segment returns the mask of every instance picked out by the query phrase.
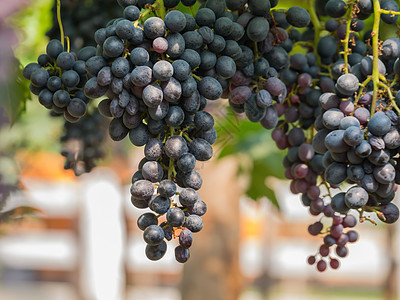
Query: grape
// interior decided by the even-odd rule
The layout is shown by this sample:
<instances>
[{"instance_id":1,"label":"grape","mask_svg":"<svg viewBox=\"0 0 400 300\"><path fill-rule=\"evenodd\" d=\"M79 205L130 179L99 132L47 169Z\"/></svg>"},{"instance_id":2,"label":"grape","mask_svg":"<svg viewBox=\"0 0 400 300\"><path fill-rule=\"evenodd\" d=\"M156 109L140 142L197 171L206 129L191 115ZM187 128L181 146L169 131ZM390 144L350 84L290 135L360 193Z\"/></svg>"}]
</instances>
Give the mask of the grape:
<instances>
[{"instance_id":1,"label":"grape","mask_svg":"<svg viewBox=\"0 0 400 300\"><path fill-rule=\"evenodd\" d=\"M215 20L214 29L215 34L217 34L225 38L229 36L231 33L233 29L233 21L226 17L222 17Z\"/></svg>"},{"instance_id":2,"label":"grape","mask_svg":"<svg viewBox=\"0 0 400 300\"><path fill-rule=\"evenodd\" d=\"M181 34L179 33L171 33L166 36L166 40L168 41L168 46L167 53L170 57L174 59L178 57L184 52L185 48L185 40Z\"/></svg>"},{"instance_id":3,"label":"grape","mask_svg":"<svg viewBox=\"0 0 400 300\"><path fill-rule=\"evenodd\" d=\"M211 77L203 77L203 78L198 84L198 89L201 95L210 100L216 100L220 98L222 94L222 88L219 82L215 79Z\"/></svg>"},{"instance_id":4,"label":"grape","mask_svg":"<svg viewBox=\"0 0 400 300\"><path fill-rule=\"evenodd\" d=\"M289 57L287 53L283 48L279 47L274 47L267 54L266 52L266 57L270 63L271 67L275 68L278 72L282 70L287 68L289 65L289 61L290 61Z\"/></svg>"},{"instance_id":5,"label":"grape","mask_svg":"<svg viewBox=\"0 0 400 300\"><path fill-rule=\"evenodd\" d=\"M103 48L104 54L108 56L109 57L114 58L118 57L123 53L124 49L124 44L122 40L118 37L114 36L110 36L104 41Z\"/></svg>"},{"instance_id":6,"label":"grape","mask_svg":"<svg viewBox=\"0 0 400 300\"><path fill-rule=\"evenodd\" d=\"M134 128L129 131L129 138L133 145L134 144L136 146L144 146L148 141L150 137L149 132L147 128L144 124L140 124L140 125Z\"/></svg>"},{"instance_id":7,"label":"grape","mask_svg":"<svg viewBox=\"0 0 400 300\"><path fill-rule=\"evenodd\" d=\"M207 207L206 203L200 200L198 201L196 201L194 205L189 207L188 206L188 210L190 214L194 214L200 216L204 215L207 211Z\"/></svg>"},{"instance_id":8,"label":"grape","mask_svg":"<svg viewBox=\"0 0 400 300\"><path fill-rule=\"evenodd\" d=\"M165 254L167 249L167 246L165 241L162 241L160 244L156 245L146 245L145 253L147 258L154 261L157 260L161 259Z\"/></svg>"},{"instance_id":9,"label":"grape","mask_svg":"<svg viewBox=\"0 0 400 300\"><path fill-rule=\"evenodd\" d=\"M213 151L211 145L205 140L200 138L196 138L190 143L189 148L189 152L193 154L197 160L201 161L205 161L209 160L212 156L213 155Z\"/></svg>"},{"instance_id":10,"label":"grape","mask_svg":"<svg viewBox=\"0 0 400 300\"><path fill-rule=\"evenodd\" d=\"M385 114L377 113L369 120L368 125L368 130L373 134L377 136L382 136L389 132L391 128L391 122L390 120Z\"/></svg>"},{"instance_id":11,"label":"grape","mask_svg":"<svg viewBox=\"0 0 400 300\"><path fill-rule=\"evenodd\" d=\"M155 38L164 36L166 28L165 27L164 21L157 17L151 17L145 21L143 29L146 36L150 39L155 39Z\"/></svg>"},{"instance_id":12,"label":"grape","mask_svg":"<svg viewBox=\"0 0 400 300\"><path fill-rule=\"evenodd\" d=\"M348 253L348 251L346 247L342 246L337 246L336 249L336 254L340 257L346 257Z\"/></svg>"},{"instance_id":13,"label":"grape","mask_svg":"<svg viewBox=\"0 0 400 300\"><path fill-rule=\"evenodd\" d=\"M178 262L183 263L184 263L189 259L190 255L189 249L184 248L181 246L177 246L175 249L175 258Z\"/></svg>"},{"instance_id":14,"label":"grape","mask_svg":"<svg viewBox=\"0 0 400 300\"><path fill-rule=\"evenodd\" d=\"M181 125L183 123L185 115L184 111L178 106L170 106L168 112L165 117L165 121L169 127L177 127Z\"/></svg>"},{"instance_id":15,"label":"grape","mask_svg":"<svg viewBox=\"0 0 400 300\"><path fill-rule=\"evenodd\" d=\"M156 225L158 224L158 220L156 216L152 213L146 213L144 214L143 214L138 218L137 223L138 227L143 231L149 226L152 225Z\"/></svg>"},{"instance_id":16,"label":"grape","mask_svg":"<svg viewBox=\"0 0 400 300\"><path fill-rule=\"evenodd\" d=\"M388 184L394 180L395 178L396 172L393 166L389 163L379 167L374 168L373 174L376 181L382 184Z\"/></svg>"},{"instance_id":17,"label":"grape","mask_svg":"<svg viewBox=\"0 0 400 300\"><path fill-rule=\"evenodd\" d=\"M161 181L158 187L157 192L163 197L168 198L173 196L176 192L176 186L174 182L170 180L164 180L162 181Z\"/></svg>"},{"instance_id":18,"label":"grape","mask_svg":"<svg viewBox=\"0 0 400 300\"><path fill-rule=\"evenodd\" d=\"M322 121L325 127L333 130L338 128L342 119L344 118L344 114L339 109L333 108L334 109L330 109L324 113L322 117Z\"/></svg>"},{"instance_id":19,"label":"grape","mask_svg":"<svg viewBox=\"0 0 400 300\"><path fill-rule=\"evenodd\" d=\"M367 204L368 200L368 194L366 190L359 186L356 186L351 188L346 192L344 200L346 205L350 208L355 208L353 209L361 208Z\"/></svg>"},{"instance_id":20,"label":"grape","mask_svg":"<svg viewBox=\"0 0 400 300\"><path fill-rule=\"evenodd\" d=\"M53 39L48 43L46 48L46 52L51 58L56 59L60 53L62 53L64 49L63 48L62 44L59 40Z\"/></svg>"},{"instance_id":21,"label":"grape","mask_svg":"<svg viewBox=\"0 0 400 300\"><path fill-rule=\"evenodd\" d=\"M191 70L190 66L186 61L182 60L177 60L172 63L173 71L173 75L176 79L180 81L184 81L188 79L190 75Z\"/></svg>"},{"instance_id":22,"label":"grape","mask_svg":"<svg viewBox=\"0 0 400 300\"><path fill-rule=\"evenodd\" d=\"M193 206L198 200L199 202L199 196L197 192L194 189L190 188L186 188L184 189L183 189L179 196L179 200L182 205L187 206Z\"/></svg>"},{"instance_id":23,"label":"grape","mask_svg":"<svg viewBox=\"0 0 400 300\"><path fill-rule=\"evenodd\" d=\"M156 225L150 225L145 229L143 233L143 237L146 243L152 246L161 244L161 243L165 237L164 232L160 226Z\"/></svg>"},{"instance_id":24,"label":"grape","mask_svg":"<svg viewBox=\"0 0 400 300\"><path fill-rule=\"evenodd\" d=\"M323 228L323 224L321 222L317 222L313 224L308 227L308 231L311 235L315 235L314 236L319 234Z\"/></svg>"},{"instance_id":25,"label":"grape","mask_svg":"<svg viewBox=\"0 0 400 300\"><path fill-rule=\"evenodd\" d=\"M149 161L145 163L142 169L142 174L143 178L152 182L160 182L163 176L163 170L161 166L158 162L153 161Z\"/></svg>"},{"instance_id":26,"label":"grape","mask_svg":"<svg viewBox=\"0 0 400 300\"><path fill-rule=\"evenodd\" d=\"M183 182L185 186L196 190L200 189L202 185L202 178L201 176L197 171L193 170L192 171L184 174L183 178Z\"/></svg>"},{"instance_id":27,"label":"grape","mask_svg":"<svg viewBox=\"0 0 400 300\"><path fill-rule=\"evenodd\" d=\"M135 21L139 19L140 15L140 11L137 6L133 5L129 5L124 8L123 14L124 18L130 21Z\"/></svg>"},{"instance_id":28,"label":"grape","mask_svg":"<svg viewBox=\"0 0 400 300\"><path fill-rule=\"evenodd\" d=\"M184 229L180 232L179 237L179 244L184 248L190 248L190 245L191 247L193 241L193 237L192 232L186 229Z\"/></svg>"},{"instance_id":29,"label":"grape","mask_svg":"<svg viewBox=\"0 0 400 300\"><path fill-rule=\"evenodd\" d=\"M239 9L243 8L247 1L248 0L225 0L227 8L231 10L232 11L241 10Z\"/></svg>"},{"instance_id":30,"label":"grape","mask_svg":"<svg viewBox=\"0 0 400 300\"><path fill-rule=\"evenodd\" d=\"M182 155L188 151L188 149L186 141L180 136L172 136L166 141L165 146L165 151L166 155L172 159L176 159L175 160L179 159Z\"/></svg>"},{"instance_id":31,"label":"grape","mask_svg":"<svg viewBox=\"0 0 400 300\"><path fill-rule=\"evenodd\" d=\"M319 250L320 255L323 257L325 257L329 255L330 249L330 248L325 245L321 245L320 249Z\"/></svg>"},{"instance_id":32,"label":"grape","mask_svg":"<svg viewBox=\"0 0 400 300\"><path fill-rule=\"evenodd\" d=\"M192 215L188 216L183 226L195 233L201 231L201 230L203 227L203 221L201 217L197 215Z\"/></svg>"},{"instance_id":33,"label":"grape","mask_svg":"<svg viewBox=\"0 0 400 300\"><path fill-rule=\"evenodd\" d=\"M165 25L170 31L175 32L180 32L185 29L186 25L186 19L183 13L174 9L166 14L165 19L164 18Z\"/></svg>"},{"instance_id":34,"label":"grape","mask_svg":"<svg viewBox=\"0 0 400 300\"><path fill-rule=\"evenodd\" d=\"M357 222L356 218L352 215L346 215L343 220L343 226L346 227L352 228L353 227L357 224Z\"/></svg>"},{"instance_id":35,"label":"grape","mask_svg":"<svg viewBox=\"0 0 400 300\"><path fill-rule=\"evenodd\" d=\"M286 98L287 92L286 86L284 85L282 81L275 77L272 77L267 80L265 87L268 92L273 96L277 98L279 102L281 102Z\"/></svg>"},{"instance_id":36,"label":"grape","mask_svg":"<svg viewBox=\"0 0 400 300\"><path fill-rule=\"evenodd\" d=\"M69 103L67 107L67 110L70 115L74 117L79 118L83 117L86 113L87 109L86 104L84 101L79 98L73 98Z\"/></svg>"},{"instance_id":37,"label":"grape","mask_svg":"<svg viewBox=\"0 0 400 300\"><path fill-rule=\"evenodd\" d=\"M139 48L135 48L131 51L130 58L131 61L134 65L141 66L145 65L149 60L149 53L143 48L137 47Z\"/></svg>"},{"instance_id":38,"label":"grape","mask_svg":"<svg viewBox=\"0 0 400 300\"><path fill-rule=\"evenodd\" d=\"M344 132L343 139L346 143L347 145L352 146L358 146L363 140L363 134L359 127L353 126L349 126Z\"/></svg>"},{"instance_id":39,"label":"grape","mask_svg":"<svg viewBox=\"0 0 400 300\"><path fill-rule=\"evenodd\" d=\"M347 232L347 235L350 243L353 243L358 240L358 233L356 231L352 230L351 230Z\"/></svg>"},{"instance_id":40,"label":"grape","mask_svg":"<svg viewBox=\"0 0 400 300\"><path fill-rule=\"evenodd\" d=\"M185 219L185 215L183 211L180 208L176 207L172 207L170 208L169 208L166 215L167 221L171 226L175 227L179 227L183 224Z\"/></svg>"},{"instance_id":41,"label":"grape","mask_svg":"<svg viewBox=\"0 0 400 300\"><path fill-rule=\"evenodd\" d=\"M266 15L269 11L271 7L270 1L256 0L249 0L248 3L249 8L252 14L258 16L262 16Z\"/></svg>"},{"instance_id":42,"label":"grape","mask_svg":"<svg viewBox=\"0 0 400 300\"><path fill-rule=\"evenodd\" d=\"M218 58L215 67L217 72L220 77L225 78L230 78L235 74L236 70L236 65L232 58L231 58L227 56L222 56Z\"/></svg>"},{"instance_id":43,"label":"grape","mask_svg":"<svg viewBox=\"0 0 400 300\"><path fill-rule=\"evenodd\" d=\"M365 174L361 181L361 185L367 192L371 193L375 192L378 188L378 183L375 179L373 175L369 174Z\"/></svg>"},{"instance_id":44,"label":"grape","mask_svg":"<svg viewBox=\"0 0 400 300\"><path fill-rule=\"evenodd\" d=\"M349 207L346 205L345 200L345 193L338 193L332 198L331 203L332 209L337 212L342 213L347 213L348 210L349 212Z\"/></svg>"},{"instance_id":45,"label":"grape","mask_svg":"<svg viewBox=\"0 0 400 300\"><path fill-rule=\"evenodd\" d=\"M310 16L308 12L308 11L301 7L295 6L293 6L288 9L286 19L289 24L295 27L302 28L307 26L310 22Z\"/></svg>"},{"instance_id":46,"label":"grape","mask_svg":"<svg viewBox=\"0 0 400 300\"><path fill-rule=\"evenodd\" d=\"M319 262L318 260L317 266L317 270L321 272L325 271L327 267L327 265L325 261L324 260L320 260Z\"/></svg>"},{"instance_id":47,"label":"grape","mask_svg":"<svg viewBox=\"0 0 400 300\"><path fill-rule=\"evenodd\" d=\"M325 137L325 144L326 148L332 152L337 153L342 153L348 151L350 147L345 142L344 137L345 131L343 130L335 130L331 132Z\"/></svg>"},{"instance_id":48,"label":"grape","mask_svg":"<svg viewBox=\"0 0 400 300\"><path fill-rule=\"evenodd\" d=\"M154 197L150 200L149 199L148 205L150 209L158 214L164 214L168 211L171 206L171 200L168 198L163 197L159 195Z\"/></svg>"},{"instance_id":49,"label":"grape","mask_svg":"<svg viewBox=\"0 0 400 300\"><path fill-rule=\"evenodd\" d=\"M149 181L145 180L140 180L133 183L130 190L133 197L134 197L141 200L150 200L154 192L154 188L153 184Z\"/></svg>"},{"instance_id":50,"label":"grape","mask_svg":"<svg viewBox=\"0 0 400 300\"><path fill-rule=\"evenodd\" d=\"M130 76L132 83L136 86L140 87L144 87L151 83L152 79L152 69L147 66L138 66L131 72L131 76Z\"/></svg>"},{"instance_id":51,"label":"grape","mask_svg":"<svg viewBox=\"0 0 400 300\"><path fill-rule=\"evenodd\" d=\"M395 1L391 0L383 0L381 3L381 9L390 11L399 12L399 7L397 3ZM397 19L398 19L398 15L385 14L381 14L381 20L387 24L392 24L396 23Z\"/></svg>"}]
</instances>

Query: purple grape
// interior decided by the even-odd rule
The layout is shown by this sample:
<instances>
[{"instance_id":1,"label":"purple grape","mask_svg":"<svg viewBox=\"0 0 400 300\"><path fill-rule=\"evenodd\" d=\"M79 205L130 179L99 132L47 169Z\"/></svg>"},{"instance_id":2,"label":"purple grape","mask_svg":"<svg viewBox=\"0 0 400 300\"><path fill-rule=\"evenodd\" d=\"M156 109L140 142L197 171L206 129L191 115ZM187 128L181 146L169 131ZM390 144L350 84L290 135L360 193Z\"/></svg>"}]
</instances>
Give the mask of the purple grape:
<instances>
[{"instance_id":1,"label":"purple grape","mask_svg":"<svg viewBox=\"0 0 400 300\"><path fill-rule=\"evenodd\" d=\"M348 251L346 247L344 246L337 246L336 249L336 254L340 257L346 257L348 253Z\"/></svg>"},{"instance_id":2,"label":"purple grape","mask_svg":"<svg viewBox=\"0 0 400 300\"><path fill-rule=\"evenodd\" d=\"M356 231L352 230L351 230L346 233L348 237L349 242L352 243L356 242L358 239L358 233Z\"/></svg>"},{"instance_id":3,"label":"purple grape","mask_svg":"<svg viewBox=\"0 0 400 300\"><path fill-rule=\"evenodd\" d=\"M357 218L352 215L346 215L343 219L343 223L342 221L343 227L345 227L346 229L346 227L350 228L355 227L357 223Z\"/></svg>"},{"instance_id":4,"label":"purple grape","mask_svg":"<svg viewBox=\"0 0 400 300\"><path fill-rule=\"evenodd\" d=\"M315 264L316 260L315 256L309 256L307 260L308 264L311 265Z\"/></svg>"},{"instance_id":5,"label":"purple grape","mask_svg":"<svg viewBox=\"0 0 400 300\"><path fill-rule=\"evenodd\" d=\"M359 120L360 124L366 124L370 117L370 114L369 110L363 107L359 107L361 108L357 108L354 113L354 117L355 117Z\"/></svg>"},{"instance_id":6,"label":"purple grape","mask_svg":"<svg viewBox=\"0 0 400 300\"><path fill-rule=\"evenodd\" d=\"M308 231L311 235L315 236L319 234L323 228L323 224L319 221L314 223L310 225L309 224Z\"/></svg>"},{"instance_id":7,"label":"purple grape","mask_svg":"<svg viewBox=\"0 0 400 300\"><path fill-rule=\"evenodd\" d=\"M167 51L168 49L168 42L165 38L161 37L157 37L153 42L152 44L154 51L156 51L158 53L163 53Z\"/></svg>"},{"instance_id":8,"label":"purple grape","mask_svg":"<svg viewBox=\"0 0 400 300\"><path fill-rule=\"evenodd\" d=\"M338 237L340 238L337 238L336 243L338 246L345 246L346 244L349 240L349 238L347 234L342 234Z\"/></svg>"},{"instance_id":9,"label":"purple grape","mask_svg":"<svg viewBox=\"0 0 400 300\"><path fill-rule=\"evenodd\" d=\"M330 252L330 248L327 246L323 244L323 245L320 246L319 252L322 257L324 257L328 256Z\"/></svg>"},{"instance_id":10,"label":"purple grape","mask_svg":"<svg viewBox=\"0 0 400 300\"><path fill-rule=\"evenodd\" d=\"M344 101L340 103L339 108L345 115L348 115L354 111L354 106L353 102L349 101Z\"/></svg>"},{"instance_id":11,"label":"purple grape","mask_svg":"<svg viewBox=\"0 0 400 300\"><path fill-rule=\"evenodd\" d=\"M334 258L333 257L330 261L330 265L332 269L338 269L340 265L340 264L339 260L338 260Z\"/></svg>"},{"instance_id":12,"label":"purple grape","mask_svg":"<svg viewBox=\"0 0 400 300\"><path fill-rule=\"evenodd\" d=\"M327 263L323 260L319 260L321 261L318 261L317 265L317 269L320 273L321 272L325 271L327 267Z\"/></svg>"},{"instance_id":13,"label":"purple grape","mask_svg":"<svg viewBox=\"0 0 400 300\"><path fill-rule=\"evenodd\" d=\"M339 225L335 225L331 226L330 234L335 238L339 238L343 231L343 225L341 224L337 224Z\"/></svg>"}]
</instances>

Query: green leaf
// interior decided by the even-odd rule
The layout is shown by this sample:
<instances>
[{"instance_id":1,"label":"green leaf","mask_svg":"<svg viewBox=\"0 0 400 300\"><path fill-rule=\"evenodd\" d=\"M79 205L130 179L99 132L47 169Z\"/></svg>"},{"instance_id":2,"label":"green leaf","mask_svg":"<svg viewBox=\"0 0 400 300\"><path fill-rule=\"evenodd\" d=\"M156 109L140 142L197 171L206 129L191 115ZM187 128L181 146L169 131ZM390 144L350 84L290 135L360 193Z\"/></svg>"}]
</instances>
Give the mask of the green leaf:
<instances>
[{"instance_id":1,"label":"green leaf","mask_svg":"<svg viewBox=\"0 0 400 300\"><path fill-rule=\"evenodd\" d=\"M272 170L271 170L270 166L266 165L264 161L254 161L253 168L250 173L250 184L246 192L247 196L255 200L265 197L267 197L274 206L279 210L280 208L279 203L277 199L274 191L270 187L266 185L266 178L270 176Z\"/></svg>"},{"instance_id":2,"label":"green leaf","mask_svg":"<svg viewBox=\"0 0 400 300\"><path fill-rule=\"evenodd\" d=\"M18 119L25 110L26 106L26 102L30 97L30 91L26 81L22 75L22 67L21 65L15 66L13 72L10 72L8 82L0 82L0 106L4 107L9 119L12 126Z\"/></svg>"}]
</instances>

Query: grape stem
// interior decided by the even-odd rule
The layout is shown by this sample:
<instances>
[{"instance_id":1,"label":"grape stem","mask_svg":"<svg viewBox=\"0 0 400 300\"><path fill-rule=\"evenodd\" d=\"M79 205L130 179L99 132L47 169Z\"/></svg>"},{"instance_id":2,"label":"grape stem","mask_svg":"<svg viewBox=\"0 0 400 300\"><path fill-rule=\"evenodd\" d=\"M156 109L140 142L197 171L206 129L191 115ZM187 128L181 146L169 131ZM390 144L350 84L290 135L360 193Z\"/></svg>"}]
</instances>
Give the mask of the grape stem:
<instances>
[{"instance_id":1,"label":"grape stem","mask_svg":"<svg viewBox=\"0 0 400 300\"><path fill-rule=\"evenodd\" d=\"M379 28L381 12L379 0L373 0L374 16L374 20L372 34L371 32L372 37L373 59L372 77L373 85L373 96L371 108L371 117L373 116L376 110L376 104L378 97L378 84L380 79L379 74L379 67L378 63L379 59Z\"/></svg>"},{"instance_id":2,"label":"grape stem","mask_svg":"<svg viewBox=\"0 0 400 300\"><path fill-rule=\"evenodd\" d=\"M313 0L308 0L308 6L312 24L313 24L314 28L315 35L314 36L314 47L316 47L320 38L321 25L315 9L315 4ZM317 57L317 63L320 64L320 58L318 54Z\"/></svg>"},{"instance_id":3,"label":"grape stem","mask_svg":"<svg viewBox=\"0 0 400 300\"><path fill-rule=\"evenodd\" d=\"M387 91L389 99L390 99L392 107L400 114L400 110L395 101L395 98L392 93L390 87L389 87L385 84L381 82L379 82L379 86L383 88Z\"/></svg>"},{"instance_id":4,"label":"grape stem","mask_svg":"<svg viewBox=\"0 0 400 300\"><path fill-rule=\"evenodd\" d=\"M388 10L380 9L380 13L383 14L396 15L400 15L400 12L397 12Z\"/></svg>"},{"instance_id":5,"label":"grape stem","mask_svg":"<svg viewBox=\"0 0 400 300\"><path fill-rule=\"evenodd\" d=\"M342 40L344 48L343 54L344 58L344 68L343 68L346 75L348 72L348 66L349 42L350 37L351 25L353 10L353 4L350 4L348 10L347 22L346 27L346 35L344 40Z\"/></svg>"},{"instance_id":6,"label":"grape stem","mask_svg":"<svg viewBox=\"0 0 400 300\"><path fill-rule=\"evenodd\" d=\"M135 27L138 27L139 23L141 23L146 16L152 12L153 12L153 8L151 7L147 8L141 13L141 14L138 20L135 21L134 24Z\"/></svg>"},{"instance_id":7,"label":"grape stem","mask_svg":"<svg viewBox=\"0 0 400 300\"><path fill-rule=\"evenodd\" d=\"M361 88L360 89L355 99L354 103L354 107L356 110L358 103L358 102L360 98L362 95L362 93L369 81L371 81L372 78L369 76L364 82L359 84ZM353 112L349 115L353 115L354 114L354 110Z\"/></svg>"},{"instance_id":8,"label":"grape stem","mask_svg":"<svg viewBox=\"0 0 400 300\"><path fill-rule=\"evenodd\" d=\"M65 36L65 38L67 42L67 52L70 52L70 40L68 36Z\"/></svg>"},{"instance_id":9,"label":"grape stem","mask_svg":"<svg viewBox=\"0 0 400 300\"><path fill-rule=\"evenodd\" d=\"M62 44L62 45L64 49L64 32L61 17L61 0L57 0L57 18L60 30L60 40Z\"/></svg>"},{"instance_id":10,"label":"grape stem","mask_svg":"<svg viewBox=\"0 0 400 300\"><path fill-rule=\"evenodd\" d=\"M203 80L200 78L202 77L197 76L199 75L192 74L192 78L193 77L199 81Z\"/></svg>"}]
</instances>

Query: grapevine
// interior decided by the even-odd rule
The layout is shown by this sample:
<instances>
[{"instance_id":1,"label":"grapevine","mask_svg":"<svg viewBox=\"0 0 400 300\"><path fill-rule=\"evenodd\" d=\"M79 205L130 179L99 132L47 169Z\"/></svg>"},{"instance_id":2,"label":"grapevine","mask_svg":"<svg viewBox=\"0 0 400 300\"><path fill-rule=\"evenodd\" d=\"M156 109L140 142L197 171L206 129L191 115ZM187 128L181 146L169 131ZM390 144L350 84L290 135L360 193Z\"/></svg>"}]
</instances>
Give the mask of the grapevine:
<instances>
[{"instance_id":1,"label":"grapevine","mask_svg":"<svg viewBox=\"0 0 400 300\"><path fill-rule=\"evenodd\" d=\"M103 155L98 148L105 137L93 129L102 116L111 119L107 132L113 141L121 141L127 137L135 147L144 147L144 156L132 177L131 202L135 208L152 210L139 216L137 223L147 244L145 254L151 260L160 260L166 252L167 242L176 237L180 243L175 249L175 259L182 264L189 259L193 238L204 226L202 216L207 212L207 205L198 192L204 180L196 168L197 161L209 161L214 156L213 145L217 140L213 111L206 106L209 102L226 99L226 108L269 130L278 148L286 153L283 163L291 192L301 195L302 204L319 219L308 227L309 233L324 240L317 253L306 260L320 271L339 268L339 259L348 256L348 244L358 241L358 233L353 229L359 221L394 223L399 217L399 209L392 203L400 178L399 150L400 146L399 117L400 39L394 36L383 41L380 35L380 23L395 24L400 14L398 4L392 0L330 0L325 3L309 1L308 10L295 5L286 10L277 9L278 0L209 0L200 2L189 0L117 0L121 12L103 24L97 23L89 38L87 33L64 39L60 0L55 7L57 21L49 34L52 39L47 46L46 53L25 67L23 76L31 82L30 90L52 114L65 118L66 134L62 141L77 137L81 142L81 156L64 150L67 168L73 168L78 175L91 170ZM190 7L190 14L179 11L182 6ZM84 40L81 48L77 47L74 39ZM368 28L364 20L372 18L372 27Z\"/></svg>"}]
</instances>

